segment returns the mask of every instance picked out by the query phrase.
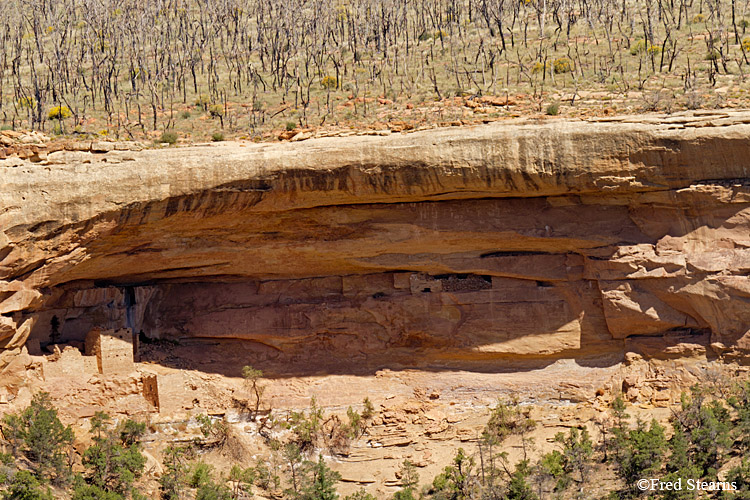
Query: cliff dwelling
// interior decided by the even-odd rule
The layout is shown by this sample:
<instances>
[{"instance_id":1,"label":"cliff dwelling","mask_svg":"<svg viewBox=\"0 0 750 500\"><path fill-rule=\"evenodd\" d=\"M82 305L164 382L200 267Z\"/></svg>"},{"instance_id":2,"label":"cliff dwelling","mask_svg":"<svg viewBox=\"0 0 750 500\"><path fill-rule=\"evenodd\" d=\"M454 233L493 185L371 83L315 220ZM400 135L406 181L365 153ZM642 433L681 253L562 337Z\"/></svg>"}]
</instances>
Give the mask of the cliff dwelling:
<instances>
[{"instance_id":1,"label":"cliff dwelling","mask_svg":"<svg viewBox=\"0 0 750 500\"><path fill-rule=\"evenodd\" d=\"M552 0L0 0L0 500L750 500L750 1Z\"/></svg>"},{"instance_id":2,"label":"cliff dwelling","mask_svg":"<svg viewBox=\"0 0 750 500\"><path fill-rule=\"evenodd\" d=\"M280 145L236 143L135 152L117 143L77 151L59 150L2 170L0 223L0 415L29 405L33 391L48 391L62 418L84 433L98 412L142 422L152 498L158 497L160 461L173 446L188 444L227 473L231 463L273 465L269 427L286 434L299 416L325 410L328 430L368 411L367 431L345 442L328 462L341 474L342 495L365 488L386 499L399 487L400 466L407 458L425 479L441 473L460 447L474 447L487 423L487 412L503 398L525 406L541 424L534 433L541 453L555 449L556 432L579 426L597 434L617 393L639 417L666 419L680 403L682 390L723 370L746 379L750 336L750 113L675 116L661 120L515 122L378 137L325 138ZM262 385L263 399L254 400L248 372ZM511 441L509 458L522 460L521 444ZM280 498L257 488L258 498Z\"/></svg>"},{"instance_id":3,"label":"cliff dwelling","mask_svg":"<svg viewBox=\"0 0 750 500\"><path fill-rule=\"evenodd\" d=\"M370 371L385 367L462 367L488 371L541 366L563 359L610 366L631 351L669 357L683 345L696 345L712 356L739 355L746 351L750 324L748 281L748 148L742 114L696 129L693 118L667 125L578 123L491 125L460 132L445 130L382 138L363 137L280 146L231 145L212 147L209 162L201 148L128 153L127 160L102 169L119 151L104 153L56 152L42 164L11 169L4 177L0 277L0 324L7 360L25 344L33 350L58 344L82 343L92 329L130 329L143 345L159 341L202 346L206 354L221 343L256 364L272 363L291 373ZM197 361L203 370L227 374L240 368L208 353Z\"/></svg>"}]
</instances>

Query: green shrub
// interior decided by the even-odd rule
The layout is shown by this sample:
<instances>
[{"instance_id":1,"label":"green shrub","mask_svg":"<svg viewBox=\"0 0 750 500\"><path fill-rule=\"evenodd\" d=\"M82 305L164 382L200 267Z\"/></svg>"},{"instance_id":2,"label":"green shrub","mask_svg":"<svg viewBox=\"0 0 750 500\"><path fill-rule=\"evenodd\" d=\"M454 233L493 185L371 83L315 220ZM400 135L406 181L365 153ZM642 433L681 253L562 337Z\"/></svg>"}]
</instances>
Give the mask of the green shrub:
<instances>
[{"instance_id":1,"label":"green shrub","mask_svg":"<svg viewBox=\"0 0 750 500\"><path fill-rule=\"evenodd\" d=\"M374 496L370 494L363 488L350 495L346 496L344 500L377 500Z\"/></svg>"},{"instance_id":2,"label":"green shrub","mask_svg":"<svg viewBox=\"0 0 750 500\"><path fill-rule=\"evenodd\" d=\"M393 500L417 500L418 497L415 497L414 489L409 488L405 488L407 489L402 489L396 492L393 497ZM375 497L369 496L369 498L374 498ZM364 493L367 495L369 494Z\"/></svg>"},{"instance_id":3,"label":"green shrub","mask_svg":"<svg viewBox=\"0 0 750 500\"><path fill-rule=\"evenodd\" d=\"M507 487L507 493L505 498L509 500L538 500L539 498L529 484L527 479L531 474L531 470L526 459L517 464L514 472L511 477Z\"/></svg>"},{"instance_id":4,"label":"green shrub","mask_svg":"<svg viewBox=\"0 0 750 500\"><path fill-rule=\"evenodd\" d=\"M484 429L484 435L486 440L496 443L501 443L511 435L519 435L523 436L535 428L536 422L529 417L528 409L523 409L516 399L506 402L498 399L497 405L491 410L490 417Z\"/></svg>"},{"instance_id":5,"label":"green shrub","mask_svg":"<svg viewBox=\"0 0 750 500\"><path fill-rule=\"evenodd\" d=\"M40 491L40 484L34 475L27 471L18 471L15 475L8 489L3 495L3 500L52 500L53 498L49 488L44 492Z\"/></svg>"},{"instance_id":6,"label":"green shrub","mask_svg":"<svg viewBox=\"0 0 750 500\"><path fill-rule=\"evenodd\" d=\"M332 76L329 75L322 78L321 83L322 88L328 90L333 90L337 88L338 86L338 81L336 77Z\"/></svg>"},{"instance_id":7,"label":"green shrub","mask_svg":"<svg viewBox=\"0 0 750 500\"><path fill-rule=\"evenodd\" d=\"M338 496L335 485L341 480L341 475L337 472L330 469L323 460L322 455L319 455L318 462L312 465L309 475L303 479L305 479L302 490L303 494L303 498L314 500L336 500Z\"/></svg>"},{"instance_id":8,"label":"green shrub","mask_svg":"<svg viewBox=\"0 0 750 500\"><path fill-rule=\"evenodd\" d=\"M435 477L432 483L427 489L427 493L431 495L429 498L439 498L462 499L474 498L474 487L473 480L475 461L467 455L463 448L458 448L451 465L445 467L442 472ZM501 498L513 499L521 497L510 496L512 480L508 487L509 491L509 495ZM528 467L524 466L523 470L526 474L522 478L525 482Z\"/></svg>"},{"instance_id":9,"label":"green shrub","mask_svg":"<svg viewBox=\"0 0 750 500\"><path fill-rule=\"evenodd\" d=\"M190 111L186 110L180 114L180 117L183 119L188 119L192 116L191 115Z\"/></svg>"},{"instance_id":10,"label":"green shrub","mask_svg":"<svg viewBox=\"0 0 750 500\"><path fill-rule=\"evenodd\" d=\"M88 470L89 482L104 491L122 493L126 492L135 480L141 476L147 459L140 453L139 448L132 435L132 431L123 433L118 429L112 428L108 424L109 416L102 412L97 412L91 421L91 431L94 443L84 452L82 462ZM140 428L135 425L128 428ZM127 445L126 440L132 444Z\"/></svg>"},{"instance_id":11,"label":"green shrub","mask_svg":"<svg viewBox=\"0 0 750 500\"><path fill-rule=\"evenodd\" d=\"M557 103L551 103L546 109L546 114L551 116L555 116L559 114L559 104Z\"/></svg>"},{"instance_id":12,"label":"green shrub","mask_svg":"<svg viewBox=\"0 0 750 500\"><path fill-rule=\"evenodd\" d=\"M394 500L414 500L415 498L414 493L417 489L419 482L419 477L415 465L407 459L402 464L399 471L399 475L402 489L395 494Z\"/></svg>"},{"instance_id":13,"label":"green shrub","mask_svg":"<svg viewBox=\"0 0 750 500\"><path fill-rule=\"evenodd\" d=\"M737 413L737 421L733 432L741 450L747 455L750 450L750 381L745 382L737 385L735 389L736 394L729 398L728 403Z\"/></svg>"},{"instance_id":14,"label":"green shrub","mask_svg":"<svg viewBox=\"0 0 750 500\"><path fill-rule=\"evenodd\" d=\"M568 487L572 479L566 469L566 457L558 450L553 450L553 451L542 456L539 464L540 472L545 475L551 478L555 481L554 492L562 492Z\"/></svg>"},{"instance_id":15,"label":"green shrub","mask_svg":"<svg viewBox=\"0 0 750 500\"><path fill-rule=\"evenodd\" d=\"M553 69L555 74L562 74L571 72L573 68L573 64L571 60L566 57L562 57L554 60L553 65Z\"/></svg>"},{"instance_id":16,"label":"green shrub","mask_svg":"<svg viewBox=\"0 0 750 500\"><path fill-rule=\"evenodd\" d=\"M67 462L67 453L74 440L74 435L70 426L64 426L60 421L57 415L57 411L52 404L49 393L45 392L38 392L32 399L30 406L19 415L9 414L3 417L1 425L5 438L10 442L13 454L22 453L32 462L33 469L37 476L43 479L49 478L57 480L66 480L70 473L70 468Z\"/></svg>"},{"instance_id":17,"label":"green shrub","mask_svg":"<svg viewBox=\"0 0 750 500\"><path fill-rule=\"evenodd\" d=\"M372 403L369 399L369 397L367 397L363 400L363 404L364 408L362 413L362 417L364 420L368 420L372 418L374 415L374 407Z\"/></svg>"},{"instance_id":18,"label":"green shrub","mask_svg":"<svg viewBox=\"0 0 750 500\"><path fill-rule=\"evenodd\" d=\"M630 54L634 56L642 54L648 49L648 45L646 39L638 39L631 45L630 50Z\"/></svg>"},{"instance_id":19,"label":"green shrub","mask_svg":"<svg viewBox=\"0 0 750 500\"><path fill-rule=\"evenodd\" d=\"M668 447L664 433L664 428L653 419L648 429L643 421L637 421L637 428L621 433L619 429L614 429L616 455L615 460L620 476L631 489L635 489L636 481L641 478L656 477L661 469L665 452Z\"/></svg>"},{"instance_id":20,"label":"green shrub","mask_svg":"<svg viewBox=\"0 0 750 500\"><path fill-rule=\"evenodd\" d=\"M172 131L164 131L160 137L158 142L163 143L171 144L175 144L176 143L178 138L176 133Z\"/></svg>"},{"instance_id":21,"label":"green shrub","mask_svg":"<svg viewBox=\"0 0 750 500\"><path fill-rule=\"evenodd\" d=\"M146 428L146 424L143 422L137 422L128 418L125 422L120 425L119 429L121 442L125 445L129 446L137 442L145 432Z\"/></svg>"},{"instance_id":22,"label":"green shrub","mask_svg":"<svg viewBox=\"0 0 750 500\"><path fill-rule=\"evenodd\" d=\"M233 483L233 493L235 498L239 498L241 493L250 493L251 487L255 480L255 470L252 466L245 469L236 464L231 467L228 479Z\"/></svg>"},{"instance_id":23,"label":"green shrub","mask_svg":"<svg viewBox=\"0 0 750 500\"><path fill-rule=\"evenodd\" d=\"M169 445L163 453L164 472L159 480L162 497L165 500L179 500L182 492L185 486L188 469L186 462L193 454L193 450L186 446L179 446Z\"/></svg>"},{"instance_id":24,"label":"green shrub","mask_svg":"<svg viewBox=\"0 0 750 500\"><path fill-rule=\"evenodd\" d=\"M74 486L73 493L71 500L124 500L124 497L118 493L106 491L94 485L86 484L79 475Z\"/></svg>"},{"instance_id":25,"label":"green shrub","mask_svg":"<svg viewBox=\"0 0 750 500\"><path fill-rule=\"evenodd\" d=\"M212 481L212 475L213 467L210 465L203 462L200 462L193 465L192 472L190 477L189 484L192 488L198 488Z\"/></svg>"},{"instance_id":26,"label":"green shrub","mask_svg":"<svg viewBox=\"0 0 750 500\"><path fill-rule=\"evenodd\" d=\"M204 94L202 94L196 99L195 104L195 106L203 110L208 110L210 104L210 100L208 96Z\"/></svg>"},{"instance_id":27,"label":"green shrub","mask_svg":"<svg viewBox=\"0 0 750 500\"><path fill-rule=\"evenodd\" d=\"M215 142L221 142L225 140L224 134L220 132L214 132L212 135L212 141Z\"/></svg>"},{"instance_id":28,"label":"green shrub","mask_svg":"<svg viewBox=\"0 0 750 500\"><path fill-rule=\"evenodd\" d=\"M323 422L323 409L317 405L316 397L312 397L309 411L307 415L303 412L292 412L289 417L290 423L290 427L296 436L295 441L302 451L306 451L312 449L317 443Z\"/></svg>"},{"instance_id":29,"label":"green shrub","mask_svg":"<svg viewBox=\"0 0 750 500\"><path fill-rule=\"evenodd\" d=\"M740 464L728 471L726 479L728 481L736 484L738 493L733 496L728 497L739 500L744 500L750 497L750 457L744 457Z\"/></svg>"},{"instance_id":30,"label":"green shrub","mask_svg":"<svg viewBox=\"0 0 750 500\"><path fill-rule=\"evenodd\" d=\"M199 443L211 447L222 447L226 442L229 436L230 429L225 422L219 420L215 421L207 415L200 414L195 417L201 427L201 431L204 437L208 442Z\"/></svg>"},{"instance_id":31,"label":"green shrub","mask_svg":"<svg viewBox=\"0 0 750 500\"><path fill-rule=\"evenodd\" d=\"M593 445L586 427L582 427L580 431L575 428L571 428L567 437L563 432L558 432L555 437L555 441L563 446L563 466L566 474L570 475L576 471L580 476L580 484L585 483L590 460L593 454Z\"/></svg>"},{"instance_id":32,"label":"green shrub","mask_svg":"<svg viewBox=\"0 0 750 500\"><path fill-rule=\"evenodd\" d=\"M233 498L232 491L224 485L215 483L213 481L209 481L198 488L195 499L198 500L232 500Z\"/></svg>"},{"instance_id":33,"label":"green shrub","mask_svg":"<svg viewBox=\"0 0 750 500\"><path fill-rule=\"evenodd\" d=\"M360 414L354 410L350 407L348 407L347 412L347 416L349 421L348 424L347 434L349 438L355 439L359 437L364 430L364 426L365 424Z\"/></svg>"},{"instance_id":34,"label":"green shrub","mask_svg":"<svg viewBox=\"0 0 750 500\"><path fill-rule=\"evenodd\" d=\"M273 474L267 465L262 459L258 459L256 465L252 470L252 474L256 485L264 490L268 491L279 487L280 483L280 479L278 475Z\"/></svg>"},{"instance_id":35,"label":"green shrub","mask_svg":"<svg viewBox=\"0 0 750 500\"><path fill-rule=\"evenodd\" d=\"M296 122L292 121L290 121L286 123L285 127L287 131L291 131L295 129L296 127Z\"/></svg>"},{"instance_id":36,"label":"green shrub","mask_svg":"<svg viewBox=\"0 0 750 500\"><path fill-rule=\"evenodd\" d=\"M730 448L734 442L730 433L731 423L731 416L729 411L720 400L708 400L705 389L693 387L689 396L683 393L681 397L681 409L675 414L676 420L682 428L690 444L690 456L692 463L696 465L702 473L701 477L715 477L725 458L726 449Z\"/></svg>"}]
</instances>

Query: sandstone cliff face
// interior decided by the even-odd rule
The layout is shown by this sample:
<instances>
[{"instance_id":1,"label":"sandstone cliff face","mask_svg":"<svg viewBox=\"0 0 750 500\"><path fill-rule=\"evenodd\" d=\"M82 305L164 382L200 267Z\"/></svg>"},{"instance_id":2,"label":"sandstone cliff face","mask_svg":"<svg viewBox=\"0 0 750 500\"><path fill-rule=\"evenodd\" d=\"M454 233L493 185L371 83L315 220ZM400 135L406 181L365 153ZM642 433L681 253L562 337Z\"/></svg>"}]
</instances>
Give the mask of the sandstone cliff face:
<instances>
[{"instance_id":1,"label":"sandstone cliff face","mask_svg":"<svg viewBox=\"0 0 750 500\"><path fill-rule=\"evenodd\" d=\"M263 356L304 359L316 354L350 359L408 349L430 358L575 357L632 350L679 356L680 348L653 348L654 336L666 346L699 344L718 355L743 355L750 350L750 124L750 114L738 114L649 118L601 122L499 123L383 137L332 138L277 145L238 144L144 151L56 152L37 162L0 160L0 337L6 366L27 341L81 340L92 327L129 327L155 338L232 338L255 342Z\"/></svg>"}]
</instances>

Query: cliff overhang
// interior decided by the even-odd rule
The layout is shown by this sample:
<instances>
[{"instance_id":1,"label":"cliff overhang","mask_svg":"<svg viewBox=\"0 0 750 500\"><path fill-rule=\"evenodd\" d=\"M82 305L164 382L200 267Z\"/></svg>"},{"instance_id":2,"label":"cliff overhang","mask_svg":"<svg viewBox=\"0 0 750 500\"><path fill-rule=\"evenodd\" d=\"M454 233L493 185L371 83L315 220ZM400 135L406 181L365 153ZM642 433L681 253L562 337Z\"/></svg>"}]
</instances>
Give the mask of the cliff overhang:
<instances>
[{"instance_id":1,"label":"cliff overhang","mask_svg":"<svg viewBox=\"0 0 750 500\"><path fill-rule=\"evenodd\" d=\"M428 357L485 360L514 357L574 357L635 350L661 356L680 355L680 345L697 345L713 355L746 355L750 344L750 112L663 117L616 118L609 121L516 121L378 137L360 136L278 144L230 144L138 151L59 151L35 162L0 160L0 339L4 366L25 346L81 341L92 328L130 328L148 338L238 339L257 344L259 356L378 356L387 351L416 352Z\"/></svg>"}]
</instances>

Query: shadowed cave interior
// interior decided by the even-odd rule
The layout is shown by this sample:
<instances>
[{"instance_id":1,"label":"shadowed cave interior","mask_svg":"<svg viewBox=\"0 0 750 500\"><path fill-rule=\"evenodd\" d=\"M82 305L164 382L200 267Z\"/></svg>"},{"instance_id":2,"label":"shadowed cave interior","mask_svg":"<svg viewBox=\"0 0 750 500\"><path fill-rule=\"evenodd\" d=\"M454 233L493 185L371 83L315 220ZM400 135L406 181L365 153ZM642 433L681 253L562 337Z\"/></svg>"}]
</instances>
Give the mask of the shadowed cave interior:
<instances>
[{"instance_id":1,"label":"shadowed cave interior","mask_svg":"<svg viewBox=\"0 0 750 500\"><path fill-rule=\"evenodd\" d=\"M44 347L52 342L80 345L91 328L129 328L141 336L141 360L232 375L248 362L280 377L320 373L368 373L387 366L392 369L512 371L540 368L563 358L588 366L608 366L620 361L625 351L653 341L664 347L686 340L708 345L717 327L681 289L711 274L694 266L686 273L684 261L668 258L683 249L692 232L719 233L745 205L717 205L708 213L699 213L672 191L663 193L672 203L666 205L658 196L636 195L627 200L608 197L513 198L337 206L262 213L252 212L252 203L225 204L221 199L161 202L174 207L162 217L148 217L154 207L138 206L99 217L117 222L116 229L87 246L88 258L60 272L46 294L44 306L31 314L36 318L28 345ZM634 269L663 270L648 279L633 279ZM78 229L82 232L94 222L88 221Z\"/></svg>"}]
</instances>

